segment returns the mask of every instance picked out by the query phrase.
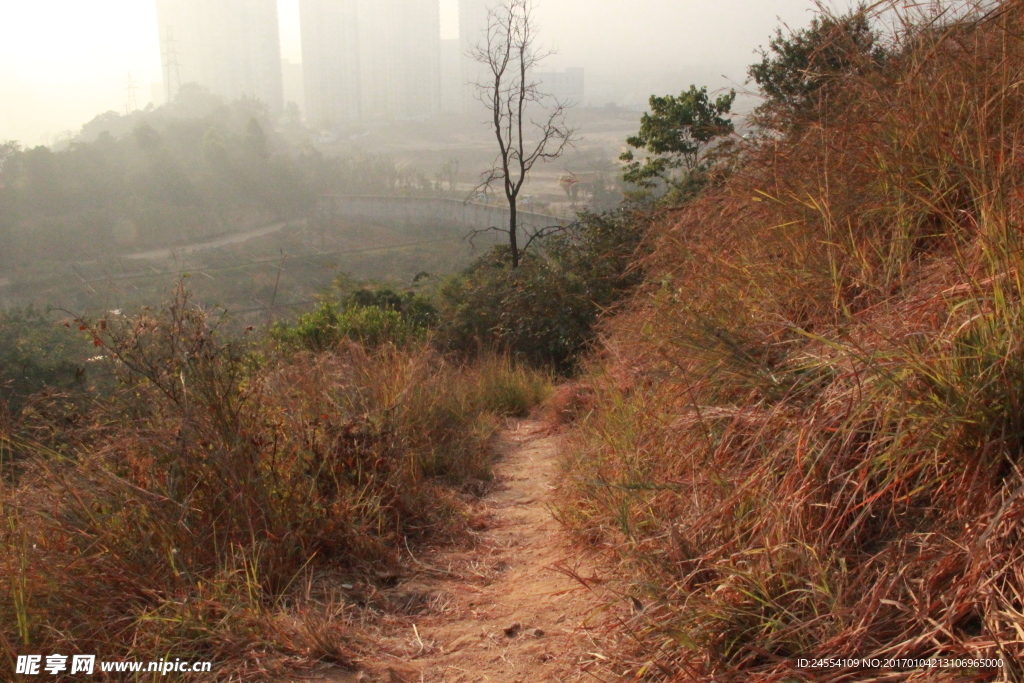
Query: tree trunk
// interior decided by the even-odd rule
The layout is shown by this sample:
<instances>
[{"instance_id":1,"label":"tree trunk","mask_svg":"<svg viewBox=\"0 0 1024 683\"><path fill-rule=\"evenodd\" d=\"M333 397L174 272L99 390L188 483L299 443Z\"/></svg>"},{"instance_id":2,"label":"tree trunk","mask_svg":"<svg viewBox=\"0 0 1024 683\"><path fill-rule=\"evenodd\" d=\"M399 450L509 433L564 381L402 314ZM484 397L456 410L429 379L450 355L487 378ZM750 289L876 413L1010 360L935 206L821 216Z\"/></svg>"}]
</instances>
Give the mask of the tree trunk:
<instances>
[{"instance_id":1,"label":"tree trunk","mask_svg":"<svg viewBox=\"0 0 1024 683\"><path fill-rule=\"evenodd\" d=\"M510 219L509 222L509 233L512 269L516 269L519 265L519 252L517 236L517 201L513 198L509 198Z\"/></svg>"}]
</instances>

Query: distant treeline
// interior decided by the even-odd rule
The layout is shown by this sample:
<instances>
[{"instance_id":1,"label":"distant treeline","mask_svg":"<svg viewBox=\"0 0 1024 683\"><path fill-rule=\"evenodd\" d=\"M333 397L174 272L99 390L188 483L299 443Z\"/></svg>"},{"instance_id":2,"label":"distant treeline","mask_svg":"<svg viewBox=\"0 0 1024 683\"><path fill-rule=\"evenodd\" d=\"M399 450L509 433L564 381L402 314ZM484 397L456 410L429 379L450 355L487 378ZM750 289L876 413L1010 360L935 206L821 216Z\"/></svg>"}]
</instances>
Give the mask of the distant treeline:
<instances>
[{"instance_id":1,"label":"distant treeline","mask_svg":"<svg viewBox=\"0 0 1024 683\"><path fill-rule=\"evenodd\" d=\"M176 243L271 221L297 217L310 211L318 194L330 191L361 192L389 192L397 188L401 178L390 158L365 156L326 158L297 135L289 135L289 120L272 121L264 104L256 100L240 100L229 104L197 87L185 87L172 104L124 115L111 112L96 117L70 142L53 147L24 148L17 142L0 143L0 269L40 258L78 259L141 247Z\"/></svg>"}]
</instances>

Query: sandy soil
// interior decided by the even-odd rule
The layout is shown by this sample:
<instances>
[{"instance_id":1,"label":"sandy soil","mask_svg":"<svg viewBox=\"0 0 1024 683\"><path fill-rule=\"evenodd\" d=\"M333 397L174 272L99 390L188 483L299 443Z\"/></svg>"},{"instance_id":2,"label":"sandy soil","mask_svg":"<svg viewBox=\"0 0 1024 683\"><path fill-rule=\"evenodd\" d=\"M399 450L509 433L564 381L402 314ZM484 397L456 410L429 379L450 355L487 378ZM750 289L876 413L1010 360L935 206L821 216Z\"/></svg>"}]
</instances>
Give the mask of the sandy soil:
<instances>
[{"instance_id":1,"label":"sandy soil","mask_svg":"<svg viewBox=\"0 0 1024 683\"><path fill-rule=\"evenodd\" d=\"M471 548L442 549L431 555L410 559L410 577L392 590L391 602L398 605L407 597L408 613L386 617L373 654L363 662L366 670L354 675L336 675L320 680L337 682L382 681L389 683L519 683L549 681L606 680L600 672L609 659L602 652L603 624L609 615L600 611L596 597L577 577L594 586L602 581L595 573L595 563L570 546L549 508L557 472L558 437L546 432L539 423L522 422L506 432L498 445L504 455L496 467L497 487L479 503L474 519L478 540Z\"/></svg>"}]
</instances>

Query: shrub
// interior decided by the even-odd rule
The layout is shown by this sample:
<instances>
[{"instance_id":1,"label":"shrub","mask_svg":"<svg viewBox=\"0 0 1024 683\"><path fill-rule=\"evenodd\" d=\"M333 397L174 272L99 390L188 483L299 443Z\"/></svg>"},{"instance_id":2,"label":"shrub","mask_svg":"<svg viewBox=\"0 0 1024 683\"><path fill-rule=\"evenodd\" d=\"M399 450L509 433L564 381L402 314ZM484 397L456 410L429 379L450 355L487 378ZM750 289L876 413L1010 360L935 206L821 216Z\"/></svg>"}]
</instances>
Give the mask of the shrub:
<instances>
[{"instance_id":1,"label":"shrub","mask_svg":"<svg viewBox=\"0 0 1024 683\"><path fill-rule=\"evenodd\" d=\"M574 373L578 361L594 338L594 326L601 312L621 299L642 279L642 271L629 267L643 240L642 220L631 212L604 215L582 214L577 224L565 233L547 238L543 245L525 252L519 268L510 269L504 247L497 247L479 260L462 275L449 279L440 288L441 309L440 340L447 348L470 352L483 348L506 351L537 366L549 367L564 375Z\"/></svg>"},{"instance_id":2,"label":"shrub","mask_svg":"<svg viewBox=\"0 0 1024 683\"><path fill-rule=\"evenodd\" d=\"M437 321L437 311L426 298L410 293L398 294L389 289L373 290L362 288L344 297L340 304L330 300L322 301L314 311L301 315L294 325L276 324L270 334L280 343L319 352L336 347L344 340L354 341L368 347L376 347L386 343L402 346L424 338L429 327Z\"/></svg>"},{"instance_id":3,"label":"shrub","mask_svg":"<svg viewBox=\"0 0 1024 683\"><path fill-rule=\"evenodd\" d=\"M32 307L25 309L16 309L0 312L0 400L18 409L29 395L48 388L60 391L83 387L86 379L86 362L89 348L84 338L56 322L50 315Z\"/></svg>"},{"instance_id":4,"label":"shrub","mask_svg":"<svg viewBox=\"0 0 1024 683\"><path fill-rule=\"evenodd\" d=\"M760 110L762 124L785 122L785 127L790 127L808 118L815 119L828 109L827 98L832 97L842 101L841 90L843 81L854 73L864 74L882 68L891 57L879 31L872 27L872 15L862 2L855 10L838 17L825 14L813 18L811 26L786 37L780 28L770 41L768 50L761 50L762 60L749 68L749 75L756 82L765 98Z\"/></svg>"},{"instance_id":5,"label":"shrub","mask_svg":"<svg viewBox=\"0 0 1024 683\"><path fill-rule=\"evenodd\" d=\"M480 398L479 411L512 417L527 417L532 409L544 402L553 389L551 378L543 374L517 364L506 356L487 355L479 359L474 364L476 375L476 386L472 391Z\"/></svg>"}]
</instances>

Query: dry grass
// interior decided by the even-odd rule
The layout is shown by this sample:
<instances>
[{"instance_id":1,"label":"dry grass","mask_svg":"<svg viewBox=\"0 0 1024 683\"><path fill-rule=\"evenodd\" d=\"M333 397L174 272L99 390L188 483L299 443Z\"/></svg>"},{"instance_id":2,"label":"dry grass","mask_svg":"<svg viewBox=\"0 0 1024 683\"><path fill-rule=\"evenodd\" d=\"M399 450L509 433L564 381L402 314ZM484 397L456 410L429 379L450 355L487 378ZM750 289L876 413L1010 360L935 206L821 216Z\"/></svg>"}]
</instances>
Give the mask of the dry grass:
<instances>
[{"instance_id":1,"label":"dry grass","mask_svg":"<svg viewBox=\"0 0 1024 683\"><path fill-rule=\"evenodd\" d=\"M1021 680L1024 676L1024 477L1020 471L1024 437L1024 259L1020 244L1024 202L1024 3L1011 0L933 19L906 11L894 39L895 58L883 69L864 69L835 87L825 115L785 127L791 134L750 144L735 175L688 207L658 235L649 265L655 282L609 325L603 354L591 370L595 409L581 421L567 468L563 517L581 536L616 553L632 578L627 589L647 607L629 627L636 638L635 657L623 666L632 676L678 680L877 680L880 671L798 670L798 657L938 657L1003 658L1004 669L892 670L883 680Z\"/></svg>"},{"instance_id":2,"label":"dry grass","mask_svg":"<svg viewBox=\"0 0 1024 683\"><path fill-rule=\"evenodd\" d=\"M15 653L85 653L112 659L160 660L165 657L215 661L215 679L258 677L286 666L309 667L319 660L347 666L358 660L362 645L354 607L338 595L340 582L317 581L326 573L369 580L389 574L416 543L458 538L468 520L460 489L477 491L490 477L490 440L502 418L543 397L548 380L495 357L471 366L452 364L425 346L398 349L388 344L370 352L353 343L319 355L260 356L260 347L222 339L211 320L182 294L162 313L85 325L110 363L119 385L105 398L80 410L59 408L60 399L39 400L22 425L11 425L0 442L8 475L0 485L0 678L12 680Z\"/></svg>"}]
</instances>

